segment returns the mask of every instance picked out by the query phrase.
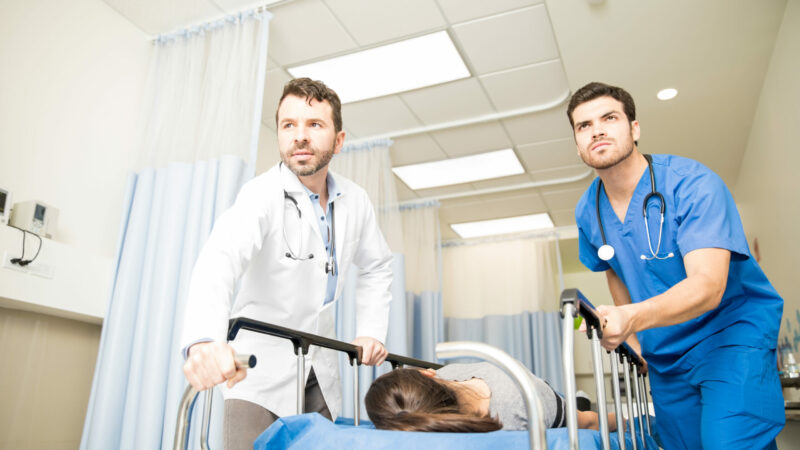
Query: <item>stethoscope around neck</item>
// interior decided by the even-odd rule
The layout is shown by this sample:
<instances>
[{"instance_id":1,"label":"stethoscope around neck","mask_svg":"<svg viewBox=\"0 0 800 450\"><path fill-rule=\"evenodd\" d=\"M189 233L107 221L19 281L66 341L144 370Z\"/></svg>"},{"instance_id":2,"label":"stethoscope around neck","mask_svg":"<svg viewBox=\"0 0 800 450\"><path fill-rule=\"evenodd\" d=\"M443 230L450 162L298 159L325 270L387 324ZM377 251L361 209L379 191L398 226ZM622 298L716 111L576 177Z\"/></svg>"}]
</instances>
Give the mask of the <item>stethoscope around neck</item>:
<instances>
[{"instance_id":1,"label":"stethoscope around neck","mask_svg":"<svg viewBox=\"0 0 800 450\"><path fill-rule=\"evenodd\" d=\"M331 216L330 222L331 230L329 242L330 242L327 262L325 264L325 273L332 275L337 277L338 273L334 257L335 253L335 202L330 202ZM300 256L292 250L286 231L286 221L284 217L283 224L283 235L288 251L285 253L285 257L299 261L309 260L314 258L314 253L309 253L306 257ZM298 215L298 219L302 219L302 213L296 200L284 189L284 200L288 199L293 205ZM299 252L303 247L303 234L301 229L300 234L300 243Z\"/></svg>"},{"instance_id":2,"label":"stethoscope around neck","mask_svg":"<svg viewBox=\"0 0 800 450\"><path fill-rule=\"evenodd\" d=\"M639 259L646 260L664 260L673 257L674 253L670 252L665 257L658 256L662 240L663 227L666 207L663 195L657 191L652 163L652 156L646 153L644 156L647 161L651 184L651 192L646 195L643 201L642 209L650 255L641 254ZM604 261L609 261L615 256L615 249L607 243L602 221L600 209L600 202L601 192L604 191L602 180L600 180L598 186L596 194L596 209L597 219L603 244L598 250L597 254L600 259ZM653 249L650 237L647 208L649 200L654 197L658 199L660 203L660 219L658 239L655 251Z\"/></svg>"}]
</instances>

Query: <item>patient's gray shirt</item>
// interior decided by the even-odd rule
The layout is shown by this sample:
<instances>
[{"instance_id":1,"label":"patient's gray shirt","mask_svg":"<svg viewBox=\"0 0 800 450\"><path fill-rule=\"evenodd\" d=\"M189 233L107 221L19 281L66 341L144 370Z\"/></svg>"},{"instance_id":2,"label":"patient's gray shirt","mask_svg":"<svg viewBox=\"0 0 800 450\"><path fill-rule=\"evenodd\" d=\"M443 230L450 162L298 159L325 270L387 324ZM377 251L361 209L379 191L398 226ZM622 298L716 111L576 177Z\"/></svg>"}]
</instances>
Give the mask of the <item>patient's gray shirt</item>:
<instances>
[{"instance_id":1,"label":"patient's gray shirt","mask_svg":"<svg viewBox=\"0 0 800 450\"><path fill-rule=\"evenodd\" d=\"M474 378L478 378L486 382L491 391L491 396L489 410L491 416L497 418L502 424L504 430L526 430L528 424L526 408L522 394L513 379L501 369L486 362L463 364L451 364L436 370L438 376L443 379L453 381L466 381ZM549 428L561 427L565 426L564 399L560 396L543 380L533 375L535 391L542 403L544 411L544 423Z\"/></svg>"}]
</instances>

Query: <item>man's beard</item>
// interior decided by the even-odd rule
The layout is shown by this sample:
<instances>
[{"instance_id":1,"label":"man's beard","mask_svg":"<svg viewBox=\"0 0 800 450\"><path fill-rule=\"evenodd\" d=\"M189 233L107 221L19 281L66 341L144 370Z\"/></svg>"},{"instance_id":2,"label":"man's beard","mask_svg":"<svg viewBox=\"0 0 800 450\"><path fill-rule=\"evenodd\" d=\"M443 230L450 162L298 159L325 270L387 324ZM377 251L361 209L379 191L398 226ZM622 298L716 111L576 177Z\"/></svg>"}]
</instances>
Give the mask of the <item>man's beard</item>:
<instances>
[{"instance_id":1,"label":"man's beard","mask_svg":"<svg viewBox=\"0 0 800 450\"><path fill-rule=\"evenodd\" d=\"M593 162L588 160L589 158L583 154L580 155L584 163L596 170L602 170L612 168L626 159L633 153L634 147L633 141L626 151L618 156L618 157L608 161L597 162Z\"/></svg>"},{"instance_id":2,"label":"man's beard","mask_svg":"<svg viewBox=\"0 0 800 450\"><path fill-rule=\"evenodd\" d=\"M308 143L304 142L303 145L295 145L290 152L285 153L280 153L281 159L286 166L297 176L309 176L314 174L329 164L334 154L333 144L328 151L319 150L311 147ZM300 149L309 149L312 154L312 159L303 164L292 162L291 155L295 151ZM314 158L318 156L315 164Z\"/></svg>"}]
</instances>

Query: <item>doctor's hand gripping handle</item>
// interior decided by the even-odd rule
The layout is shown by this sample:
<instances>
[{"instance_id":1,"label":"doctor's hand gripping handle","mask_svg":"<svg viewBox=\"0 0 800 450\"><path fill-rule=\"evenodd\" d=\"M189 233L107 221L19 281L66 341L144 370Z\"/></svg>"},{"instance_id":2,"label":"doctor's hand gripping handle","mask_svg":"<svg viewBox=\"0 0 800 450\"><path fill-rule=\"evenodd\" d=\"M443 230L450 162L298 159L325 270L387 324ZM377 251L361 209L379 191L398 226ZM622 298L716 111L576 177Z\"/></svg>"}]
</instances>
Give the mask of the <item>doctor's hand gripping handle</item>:
<instances>
[{"instance_id":1,"label":"doctor's hand gripping handle","mask_svg":"<svg viewBox=\"0 0 800 450\"><path fill-rule=\"evenodd\" d=\"M198 392L190 383L185 390L178 408L178 412L174 438L173 443L173 450L187 450L187 439L189 424ZM207 395L201 431L201 448L207 448L207 439L209 419L211 406L210 397L211 390L207 390ZM252 368L256 366L257 360L254 354L234 354L234 361L237 369L242 368Z\"/></svg>"}]
</instances>

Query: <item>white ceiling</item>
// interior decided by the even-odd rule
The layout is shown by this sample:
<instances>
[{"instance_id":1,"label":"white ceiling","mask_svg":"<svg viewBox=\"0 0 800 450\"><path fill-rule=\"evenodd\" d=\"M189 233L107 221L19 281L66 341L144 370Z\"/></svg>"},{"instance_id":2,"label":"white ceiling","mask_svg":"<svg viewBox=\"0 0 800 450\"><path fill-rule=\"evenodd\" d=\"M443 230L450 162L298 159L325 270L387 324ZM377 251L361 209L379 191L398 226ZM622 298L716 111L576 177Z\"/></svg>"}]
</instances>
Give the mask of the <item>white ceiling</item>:
<instances>
[{"instance_id":1,"label":"white ceiling","mask_svg":"<svg viewBox=\"0 0 800 450\"><path fill-rule=\"evenodd\" d=\"M786 2L782 0L674 0L670 2L559 0L292 0L273 4L263 116L265 127L274 128L274 114L283 84L291 78L285 68L446 29L470 69L470 78L403 93L344 105L343 116L349 140L396 134L411 129L557 103L547 110L459 127L394 138L391 155L396 166L512 147L527 171L523 175L414 192L398 180L398 195L404 201L513 185L575 177L587 173L575 151L562 100L588 81L601 81L625 87L635 98L643 135L639 143L643 152L676 154L693 157L719 173L730 187L735 184L761 87ZM574 225L573 207L592 177L570 183L441 200L442 238L455 238L449 223L549 212L556 226ZM104 0L147 33L155 35L264 3L241 0ZM678 98L668 102L657 101L655 93L666 86L679 89Z\"/></svg>"}]
</instances>

